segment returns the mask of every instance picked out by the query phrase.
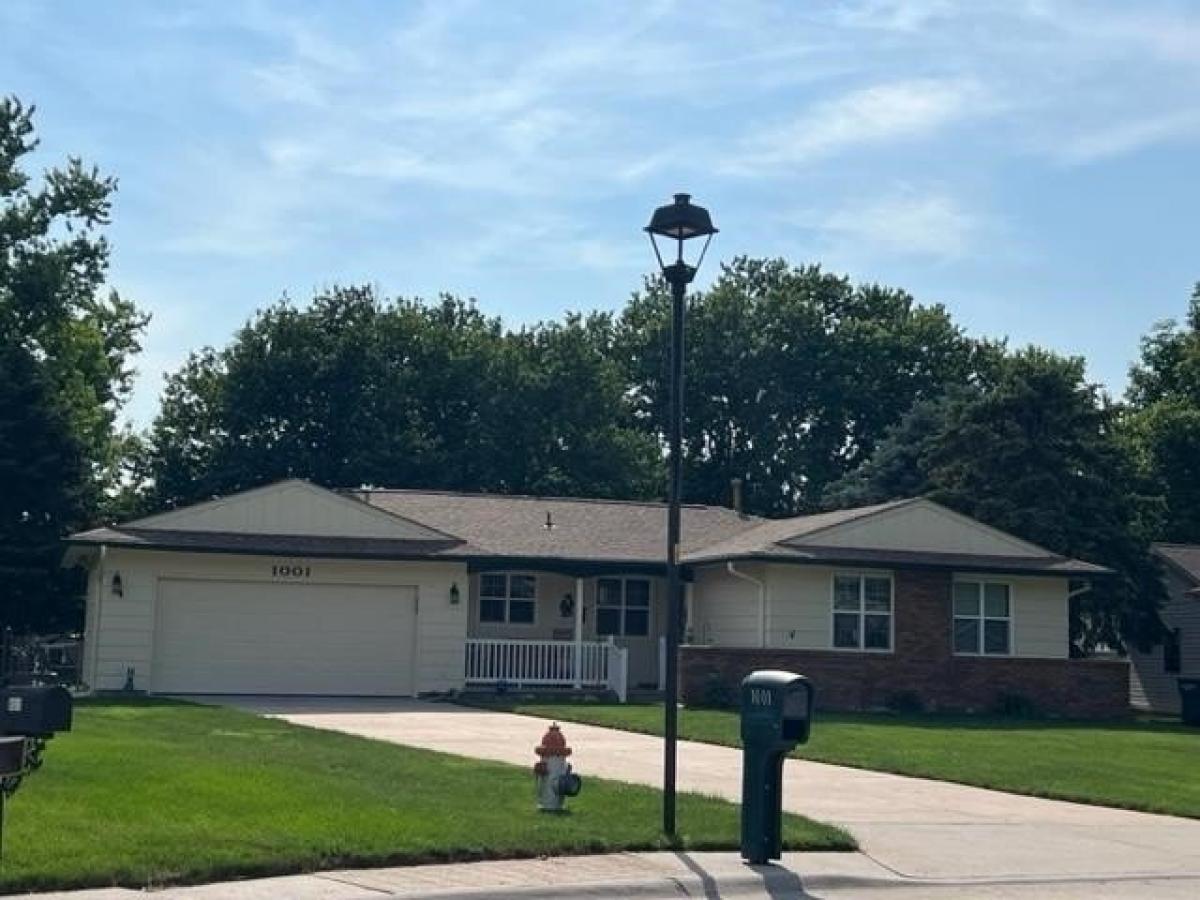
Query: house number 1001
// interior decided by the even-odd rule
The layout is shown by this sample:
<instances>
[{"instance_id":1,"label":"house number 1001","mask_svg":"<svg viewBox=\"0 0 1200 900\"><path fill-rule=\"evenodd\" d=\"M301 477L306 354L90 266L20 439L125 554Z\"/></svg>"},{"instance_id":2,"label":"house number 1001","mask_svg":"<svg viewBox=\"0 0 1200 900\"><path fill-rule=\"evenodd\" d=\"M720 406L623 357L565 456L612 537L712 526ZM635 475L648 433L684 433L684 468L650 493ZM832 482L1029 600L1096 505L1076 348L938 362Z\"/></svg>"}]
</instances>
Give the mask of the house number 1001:
<instances>
[{"instance_id":1,"label":"house number 1001","mask_svg":"<svg viewBox=\"0 0 1200 900\"><path fill-rule=\"evenodd\" d=\"M289 565L275 565L271 568L273 577L295 578L308 578L311 574L311 570L309 566Z\"/></svg>"}]
</instances>

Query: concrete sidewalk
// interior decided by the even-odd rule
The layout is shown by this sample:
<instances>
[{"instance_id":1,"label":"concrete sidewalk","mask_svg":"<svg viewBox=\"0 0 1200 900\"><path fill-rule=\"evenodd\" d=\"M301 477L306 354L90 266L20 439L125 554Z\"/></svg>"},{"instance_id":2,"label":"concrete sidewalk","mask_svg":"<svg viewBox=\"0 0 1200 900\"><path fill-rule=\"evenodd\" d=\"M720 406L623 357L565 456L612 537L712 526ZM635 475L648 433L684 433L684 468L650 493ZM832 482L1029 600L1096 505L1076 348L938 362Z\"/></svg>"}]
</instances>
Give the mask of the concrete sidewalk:
<instances>
[{"instance_id":1,"label":"concrete sidewalk","mask_svg":"<svg viewBox=\"0 0 1200 900\"><path fill-rule=\"evenodd\" d=\"M167 889L153 893L156 900L376 900L388 897L448 900L593 898L640 898L644 900L742 898L895 898L899 900L967 898L1193 898L1200 894L1200 878L1116 879L1013 879L907 880L857 853L787 854L781 865L758 867L743 865L734 853L671 853L661 852L468 863L319 873ZM137 900L144 893L122 889L39 895L39 900Z\"/></svg>"},{"instance_id":2,"label":"concrete sidewalk","mask_svg":"<svg viewBox=\"0 0 1200 900\"><path fill-rule=\"evenodd\" d=\"M1123 878L1200 876L1200 821L1047 800L952 784L789 759L785 767L785 807L790 811L848 828L859 841L864 854L884 870L904 879ZM528 766L548 720L435 703L389 700L224 698L245 709L284 718L295 723L467 756ZM592 775L654 786L660 784L663 745L660 738L565 722L562 729L574 750L573 763L585 779ZM736 800L740 798L740 752L735 749L682 741L679 756L679 788Z\"/></svg>"}]
</instances>

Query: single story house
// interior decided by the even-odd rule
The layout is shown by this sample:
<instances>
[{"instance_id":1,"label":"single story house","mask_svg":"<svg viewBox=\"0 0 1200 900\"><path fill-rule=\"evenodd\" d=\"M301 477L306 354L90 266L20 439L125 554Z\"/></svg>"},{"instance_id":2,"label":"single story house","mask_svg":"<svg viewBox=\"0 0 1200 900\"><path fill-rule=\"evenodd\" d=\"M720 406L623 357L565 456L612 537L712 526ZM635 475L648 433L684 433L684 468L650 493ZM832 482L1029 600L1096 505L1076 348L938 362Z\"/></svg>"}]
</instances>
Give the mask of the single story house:
<instances>
[{"instance_id":1,"label":"single story house","mask_svg":"<svg viewBox=\"0 0 1200 900\"><path fill-rule=\"evenodd\" d=\"M1178 714L1180 710L1179 677L1200 677L1200 545L1161 543L1152 546L1153 553L1161 561L1168 600L1159 613L1167 630L1165 640L1145 653L1131 648L1131 702L1135 708L1160 713Z\"/></svg>"},{"instance_id":2,"label":"single story house","mask_svg":"<svg viewBox=\"0 0 1200 900\"><path fill-rule=\"evenodd\" d=\"M666 505L657 503L372 489L334 491L293 479L72 537L65 562L89 567L84 663L85 681L99 691L128 689L164 694L418 695L506 685L631 688L659 686L663 669ZM1129 705L1126 664L1068 659L1068 595L1109 570L1059 556L921 498L782 520L763 520L726 507L687 505L682 513L686 632L679 662L684 698L698 703L758 667L790 668L812 676L824 707L869 708L914 695L930 708L983 709L1014 693L1051 712L1076 715L1117 715Z\"/></svg>"}]
</instances>

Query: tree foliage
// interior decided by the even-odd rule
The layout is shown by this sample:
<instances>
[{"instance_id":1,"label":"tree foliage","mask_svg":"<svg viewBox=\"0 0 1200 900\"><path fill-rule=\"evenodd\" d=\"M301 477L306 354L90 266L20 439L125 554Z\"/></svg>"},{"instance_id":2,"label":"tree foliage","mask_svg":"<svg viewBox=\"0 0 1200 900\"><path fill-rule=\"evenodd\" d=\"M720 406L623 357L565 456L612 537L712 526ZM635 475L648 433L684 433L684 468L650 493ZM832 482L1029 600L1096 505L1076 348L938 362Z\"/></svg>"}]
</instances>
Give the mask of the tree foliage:
<instances>
[{"instance_id":1,"label":"tree foliage","mask_svg":"<svg viewBox=\"0 0 1200 900\"><path fill-rule=\"evenodd\" d=\"M612 326L607 316L569 317L563 322L508 332L469 303L447 296L432 304L406 299L387 301L368 288L338 288L317 296L305 310L283 301L257 314L226 348L199 350L168 383L144 465L157 505L181 503L286 477L304 477L329 486L368 484L451 489L627 496L654 490L656 447L634 427L620 370L611 357Z\"/></svg>"},{"instance_id":2,"label":"tree foliage","mask_svg":"<svg viewBox=\"0 0 1200 900\"><path fill-rule=\"evenodd\" d=\"M726 265L710 290L689 297L686 360L685 476L689 500L727 503L731 478L744 479L748 511L771 515L798 514L818 507L825 487L870 456L885 431L917 401L941 395L948 387L986 379L1003 354L1003 345L968 338L941 306L922 306L903 291L876 285L857 285L812 266L795 269L782 260L742 259ZM661 282L650 282L630 303L619 322L619 344L642 423L661 440L666 428L669 296Z\"/></svg>"},{"instance_id":3,"label":"tree foliage","mask_svg":"<svg viewBox=\"0 0 1200 900\"><path fill-rule=\"evenodd\" d=\"M1193 291L1184 325L1171 321L1160 324L1142 341L1140 361L1131 370L1128 398L1131 407L1123 432L1145 477L1157 486L1163 496L1164 515L1158 539L1200 544L1200 284Z\"/></svg>"},{"instance_id":4,"label":"tree foliage","mask_svg":"<svg viewBox=\"0 0 1200 900\"><path fill-rule=\"evenodd\" d=\"M1116 570L1120 578L1098 580L1077 600L1072 626L1074 646L1085 652L1100 644L1120 647L1127 638L1143 646L1159 636L1158 608L1163 598L1157 567L1149 554L1149 540L1157 526L1157 506L1114 432L1116 411L1085 378L1084 361L1030 348L1012 355L1003 362L994 383L952 390L943 397L918 403L890 432L871 458L827 491L829 505L844 506L922 495L1063 555L1096 562Z\"/></svg>"},{"instance_id":5,"label":"tree foliage","mask_svg":"<svg viewBox=\"0 0 1200 900\"><path fill-rule=\"evenodd\" d=\"M0 580L0 622L22 631L34 628L68 628L78 623L78 606L71 593L75 580L59 571L60 539L69 529L78 525L87 516L87 471L82 447L54 396L52 383L34 357L20 345L10 342L0 345L0 486Z\"/></svg>"},{"instance_id":6,"label":"tree foliage","mask_svg":"<svg viewBox=\"0 0 1200 900\"><path fill-rule=\"evenodd\" d=\"M32 111L14 98L0 98L0 354L3 358L3 419L0 423L1 477L0 542L10 574L5 618L32 626L52 622L73 602L46 549L51 533L57 537L94 519L108 496L125 451L125 438L116 427L116 415L131 386L130 358L136 351L145 320L130 303L105 287L110 251L101 229L107 224L115 182L74 158L35 181L22 167L36 147Z\"/></svg>"}]
</instances>

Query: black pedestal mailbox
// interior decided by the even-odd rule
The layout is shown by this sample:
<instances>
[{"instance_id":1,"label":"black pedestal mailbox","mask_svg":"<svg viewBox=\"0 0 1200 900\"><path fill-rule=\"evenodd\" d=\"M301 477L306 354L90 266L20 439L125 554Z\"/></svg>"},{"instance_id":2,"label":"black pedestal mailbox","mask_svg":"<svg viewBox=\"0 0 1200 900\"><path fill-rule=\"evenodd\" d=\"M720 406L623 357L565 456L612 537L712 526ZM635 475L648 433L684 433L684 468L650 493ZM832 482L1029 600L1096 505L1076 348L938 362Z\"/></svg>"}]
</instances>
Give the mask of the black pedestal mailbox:
<instances>
[{"instance_id":1,"label":"black pedestal mailbox","mask_svg":"<svg viewBox=\"0 0 1200 900\"><path fill-rule=\"evenodd\" d=\"M72 698L68 690L59 686L11 686L0 689L0 734L17 734L35 737L48 737L58 732L69 731L72 723Z\"/></svg>"},{"instance_id":2,"label":"black pedestal mailbox","mask_svg":"<svg viewBox=\"0 0 1200 900\"><path fill-rule=\"evenodd\" d=\"M741 853L748 862L759 864L782 857L782 771L785 757L795 746L808 741L813 709L813 689L807 677L784 671L758 671L747 676L742 683L741 710L741 734L743 746L743 772Z\"/></svg>"},{"instance_id":3,"label":"black pedestal mailbox","mask_svg":"<svg viewBox=\"0 0 1200 900\"><path fill-rule=\"evenodd\" d=\"M60 686L0 686L0 854L3 846L4 800L17 789L23 778L41 765L43 752L47 741L57 733L71 730L73 702L70 692Z\"/></svg>"},{"instance_id":4,"label":"black pedestal mailbox","mask_svg":"<svg viewBox=\"0 0 1200 900\"><path fill-rule=\"evenodd\" d=\"M26 739L22 736L13 736L11 737L0 737L0 780L22 775L25 769ZM0 792L4 788L0 786Z\"/></svg>"}]
</instances>

